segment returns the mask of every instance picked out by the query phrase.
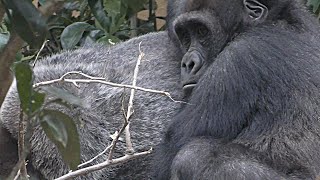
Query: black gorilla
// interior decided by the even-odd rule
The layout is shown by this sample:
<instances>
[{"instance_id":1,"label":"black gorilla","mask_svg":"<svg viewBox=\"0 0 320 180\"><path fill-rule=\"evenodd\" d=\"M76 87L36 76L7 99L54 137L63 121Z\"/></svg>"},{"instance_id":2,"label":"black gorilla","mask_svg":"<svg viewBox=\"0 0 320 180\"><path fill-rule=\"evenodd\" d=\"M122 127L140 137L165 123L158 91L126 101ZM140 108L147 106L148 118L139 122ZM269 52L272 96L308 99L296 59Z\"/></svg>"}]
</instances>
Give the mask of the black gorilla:
<instances>
[{"instance_id":1,"label":"black gorilla","mask_svg":"<svg viewBox=\"0 0 320 180\"><path fill-rule=\"evenodd\" d=\"M179 100L181 90L179 82L180 73L180 59L177 55L177 48L171 44L165 31L142 36L111 47L101 45L87 46L74 51L68 51L49 57L38 62L34 70L36 82L58 78L68 71L81 71L92 76L103 77L112 82L126 84L131 84L134 70L139 53L139 45L141 41L141 48L145 55L141 63L137 81L137 85L141 87L169 91L175 99ZM112 141L111 135L120 128L123 121L122 103L123 89L111 87L99 84L80 84L80 89L71 84L55 84L55 86L66 90L83 99L91 107L87 109L79 107L70 110L55 104L50 108L63 110L77 121L81 144L81 158L83 162L94 157L105 149ZM137 91L134 100L134 112L131 122L131 130L133 145L137 152L147 150L160 142L161 132L181 105L161 95ZM43 179L53 179L61 176L69 171L54 145L48 140L40 127L36 127L31 140L31 151L29 159L29 166L39 173ZM139 158L124 164L91 173L76 179L146 179L150 171L148 167L151 158L148 156L144 158ZM13 137L17 137L19 114L19 103L14 83L7 95L0 112L1 125L4 129L8 129ZM11 157L17 157L16 148L8 145L12 140L0 128L0 177L7 175L9 166L16 161ZM116 157L123 156L125 151L123 143L119 142L118 147L115 152ZM93 164L107 159L106 154Z\"/></svg>"},{"instance_id":2,"label":"black gorilla","mask_svg":"<svg viewBox=\"0 0 320 180\"><path fill-rule=\"evenodd\" d=\"M155 179L202 179L314 179L320 175L320 52L319 22L295 0L177 0L169 2L169 34L184 55L181 65L182 78L185 90L189 92L193 89L190 98L190 105L186 105L176 117L166 132L164 139L156 153L153 172Z\"/></svg>"}]
</instances>

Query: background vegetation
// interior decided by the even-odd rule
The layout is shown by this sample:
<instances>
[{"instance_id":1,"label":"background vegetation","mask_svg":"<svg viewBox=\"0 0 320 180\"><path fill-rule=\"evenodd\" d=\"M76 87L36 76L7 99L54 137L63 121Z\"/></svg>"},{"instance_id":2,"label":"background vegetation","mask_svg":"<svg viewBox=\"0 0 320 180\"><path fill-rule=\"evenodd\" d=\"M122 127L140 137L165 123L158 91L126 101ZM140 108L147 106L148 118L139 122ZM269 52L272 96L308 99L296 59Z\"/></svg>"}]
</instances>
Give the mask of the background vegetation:
<instances>
[{"instance_id":1,"label":"background vegetation","mask_svg":"<svg viewBox=\"0 0 320 180\"><path fill-rule=\"evenodd\" d=\"M34 47L25 47L23 53L26 56L34 55L38 47L42 44L44 39L49 40L41 54L47 54L56 52L62 49L71 49L89 42L100 42L110 44L125 40L132 37L150 32L159 30L164 28L165 6L166 0L103 0L80 0L66 1L61 8L52 15L46 18L42 21L35 19L37 8L42 6L49 0L32 0L36 8L30 6L31 2L7 3L10 6L17 6L15 11L21 10L20 15L23 17L13 18L6 16L4 21L0 27L0 47L3 47L9 39L9 32L14 28L22 38ZM39 42L34 40L35 31L41 32L38 38ZM9 19L11 19L14 25L20 26L12 27Z\"/></svg>"}]
</instances>

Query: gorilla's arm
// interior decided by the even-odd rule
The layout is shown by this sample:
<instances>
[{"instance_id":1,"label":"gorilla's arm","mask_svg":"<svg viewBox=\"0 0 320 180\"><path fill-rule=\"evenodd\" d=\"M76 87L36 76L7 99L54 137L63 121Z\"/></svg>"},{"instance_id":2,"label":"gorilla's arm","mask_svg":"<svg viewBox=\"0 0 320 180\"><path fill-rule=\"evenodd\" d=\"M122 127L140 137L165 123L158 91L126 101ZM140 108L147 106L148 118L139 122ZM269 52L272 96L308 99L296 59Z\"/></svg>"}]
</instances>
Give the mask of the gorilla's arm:
<instances>
[{"instance_id":1,"label":"gorilla's arm","mask_svg":"<svg viewBox=\"0 0 320 180\"><path fill-rule=\"evenodd\" d=\"M225 144L213 139L210 137L202 137L193 139L181 148L175 157L171 166L171 179L175 180L200 179L198 180L205 179L243 179L285 179L284 176L277 172L265 163L263 162L263 158L260 158L255 152L250 150L243 146L236 144Z\"/></svg>"},{"instance_id":2,"label":"gorilla's arm","mask_svg":"<svg viewBox=\"0 0 320 180\"><path fill-rule=\"evenodd\" d=\"M296 177L300 178L313 177L320 171L319 166L320 159L318 152L320 145L319 133L320 97L320 72L319 51L320 45L314 34L307 32L301 33L275 27L271 29L261 29L253 31L249 31L238 37L224 49L209 67L205 74L201 78L193 92L190 102L178 115L168 129L163 143L158 150L155 167L157 179L168 179L172 172L173 177L180 176L184 179L190 179L197 177L220 179L224 177L233 177L237 179L251 178L256 179L279 179L283 177L290 178ZM210 140L199 142L193 138L207 136ZM217 143L211 139L216 139L225 143ZM259 40L254 38L259 36Z\"/></svg>"},{"instance_id":3,"label":"gorilla's arm","mask_svg":"<svg viewBox=\"0 0 320 180\"><path fill-rule=\"evenodd\" d=\"M145 35L111 47L100 45L87 46L74 51L69 51L54 55L38 62L34 70L36 82L59 78L65 73L71 71L81 71L92 76L103 77L108 81L125 84L131 84L133 72L139 53L139 43L141 42L141 49L146 54L142 60L136 86L168 91L175 97L179 99L179 83L180 62L177 56L176 48L170 42L166 32L161 32ZM55 104L49 108L63 111L80 123L78 127L81 142L81 161L85 162L103 151L112 141L111 135L119 128L123 121L121 97L123 89L111 87L99 84L80 84L80 89L70 84L55 84L54 86L64 89L83 99L90 108L76 107L70 110ZM160 133L171 117L179 106L166 97L160 95L137 91L135 98L134 106L135 112L132 118L131 130L134 147L136 151L146 150L160 141ZM41 128L36 126L31 141L30 164L47 179L52 179L67 173L69 169L62 160L56 148L46 137ZM129 178L142 179L148 176L148 169L149 157L138 159L122 165L90 174L80 179L124 179ZM9 130L12 136L16 138L18 129L19 105L16 88L13 84L1 108L0 117L3 128ZM124 151L124 143L120 143L115 152L116 157L122 156ZM107 158L103 156L94 163L100 162ZM1 148L4 155L10 151ZM0 164L4 163L4 159L0 159ZM1 139L0 144L7 139Z\"/></svg>"}]
</instances>

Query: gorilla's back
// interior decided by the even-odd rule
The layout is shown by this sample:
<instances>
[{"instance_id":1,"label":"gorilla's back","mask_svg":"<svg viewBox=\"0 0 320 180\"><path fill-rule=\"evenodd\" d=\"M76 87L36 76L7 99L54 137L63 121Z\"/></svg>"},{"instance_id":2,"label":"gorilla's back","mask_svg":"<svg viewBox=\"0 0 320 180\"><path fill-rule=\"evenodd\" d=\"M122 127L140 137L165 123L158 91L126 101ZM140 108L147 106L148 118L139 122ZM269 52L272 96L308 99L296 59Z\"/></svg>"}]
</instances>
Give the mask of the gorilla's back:
<instances>
[{"instance_id":1,"label":"gorilla's back","mask_svg":"<svg viewBox=\"0 0 320 180\"><path fill-rule=\"evenodd\" d=\"M101 44L89 45L73 51L66 51L41 60L37 63L34 70L36 83L57 78L70 71L81 71L92 76L103 77L112 82L124 84L132 84L133 73L139 54L139 45L141 41L141 50L146 54L142 60L137 81L137 86L170 92L174 99L180 100L180 88L179 84L180 64L176 49L171 43L166 32L161 32L144 35L110 47ZM50 106L50 108L62 111L73 117L77 123L81 144L81 154L82 162L89 160L104 150L112 142L111 135L120 128L123 122L122 101L124 94L122 88L116 88L100 84L80 84L79 88L71 84L64 83L52 85L66 90L83 99L87 107L75 107L69 110L56 104ZM131 131L133 146L137 152L147 150L160 142L161 133L181 104L174 102L162 95L137 91L134 100L134 113L131 119ZM34 131L31 142L30 164L47 179L52 179L66 174L69 170L61 158L56 148L46 137L41 128L37 126ZM151 155L136 159L129 162L92 173L78 179L148 179L148 165ZM15 84L13 83L0 110L0 115L2 126L10 131L13 137L17 136L19 113L19 106ZM120 141L114 154L115 157L123 156L125 151L125 143ZM107 153L94 162L94 164L107 160ZM129 98L129 90L127 88L125 98Z\"/></svg>"}]
</instances>

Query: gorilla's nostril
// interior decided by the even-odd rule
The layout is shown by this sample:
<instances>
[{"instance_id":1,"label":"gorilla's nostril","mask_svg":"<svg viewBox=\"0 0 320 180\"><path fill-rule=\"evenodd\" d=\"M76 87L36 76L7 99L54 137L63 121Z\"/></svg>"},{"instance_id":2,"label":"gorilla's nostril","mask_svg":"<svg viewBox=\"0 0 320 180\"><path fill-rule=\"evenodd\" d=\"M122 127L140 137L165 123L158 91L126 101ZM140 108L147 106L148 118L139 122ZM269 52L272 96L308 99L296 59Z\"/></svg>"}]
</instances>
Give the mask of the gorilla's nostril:
<instances>
[{"instance_id":1,"label":"gorilla's nostril","mask_svg":"<svg viewBox=\"0 0 320 180\"><path fill-rule=\"evenodd\" d=\"M191 72L193 68L194 68L195 64L193 61L189 63L188 67Z\"/></svg>"}]
</instances>

